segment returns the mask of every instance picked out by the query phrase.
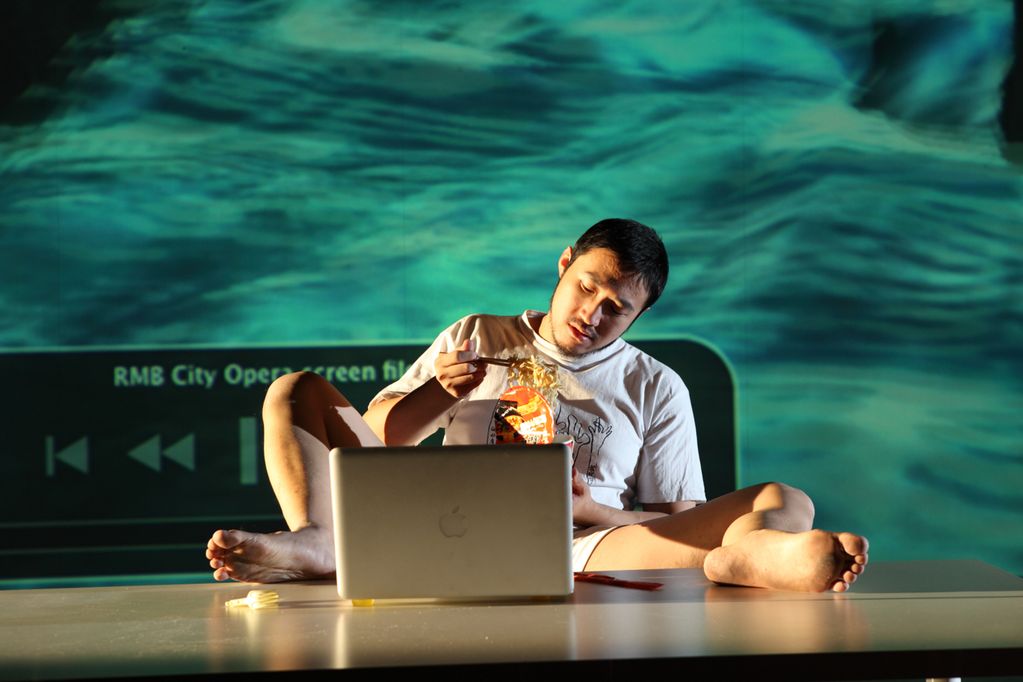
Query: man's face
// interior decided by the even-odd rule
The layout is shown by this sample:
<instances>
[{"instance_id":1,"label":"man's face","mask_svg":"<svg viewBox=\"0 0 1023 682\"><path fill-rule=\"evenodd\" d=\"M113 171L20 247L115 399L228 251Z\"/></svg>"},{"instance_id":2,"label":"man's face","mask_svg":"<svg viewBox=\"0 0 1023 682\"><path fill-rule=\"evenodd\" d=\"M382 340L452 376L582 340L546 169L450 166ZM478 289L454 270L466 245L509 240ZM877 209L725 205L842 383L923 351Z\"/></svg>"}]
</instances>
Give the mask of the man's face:
<instances>
[{"instance_id":1,"label":"man's face","mask_svg":"<svg viewBox=\"0 0 1023 682\"><path fill-rule=\"evenodd\" d=\"M634 276L625 276L620 272L616 256L608 249L594 249L583 254L569 265L572 249L566 249L559 260L559 282L552 297L548 314L541 323L540 335L568 355L580 355L606 347L622 335L639 316L648 297L647 288Z\"/></svg>"}]
</instances>

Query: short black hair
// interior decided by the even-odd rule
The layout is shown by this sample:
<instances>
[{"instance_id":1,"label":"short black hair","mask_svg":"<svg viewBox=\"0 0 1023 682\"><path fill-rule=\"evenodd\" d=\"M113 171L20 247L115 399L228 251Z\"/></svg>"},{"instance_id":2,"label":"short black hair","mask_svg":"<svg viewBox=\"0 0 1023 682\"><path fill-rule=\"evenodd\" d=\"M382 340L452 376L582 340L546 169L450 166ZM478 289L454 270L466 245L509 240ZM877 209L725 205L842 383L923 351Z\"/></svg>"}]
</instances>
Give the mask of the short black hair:
<instances>
[{"instance_id":1,"label":"short black hair","mask_svg":"<svg viewBox=\"0 0 1023 682\"><path fill-rule=\"evenodd\" d=\"M653 229L637 221L629 219L610 218L599 221L578 238L573 248L570 264L578 257L593 249L604 248L614 252L623 275L637 276L647 289L648 295L644 308L652 306L663 292L668 276L668 257L661 238Z\"/></svg>"}]
</instances>

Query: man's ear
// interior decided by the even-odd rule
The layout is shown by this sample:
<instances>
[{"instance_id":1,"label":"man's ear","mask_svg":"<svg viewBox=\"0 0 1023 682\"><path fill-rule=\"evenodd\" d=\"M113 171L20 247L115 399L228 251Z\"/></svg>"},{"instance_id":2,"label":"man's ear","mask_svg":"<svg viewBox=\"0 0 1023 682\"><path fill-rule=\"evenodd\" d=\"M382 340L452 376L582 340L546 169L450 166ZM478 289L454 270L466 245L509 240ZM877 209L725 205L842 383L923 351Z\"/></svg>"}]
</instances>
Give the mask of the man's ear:
<instances>
[{"instance_id":1,"label":"man's ear","mask_svg":"<svg viewBox=\"0 0 1023 682\"><path fill-rule=\"evenodd\" d=\"M559 278L563 275L572 259L572 249L570 246L565 248L558 260L558 266Z\"/></svg>"}]
</instances>

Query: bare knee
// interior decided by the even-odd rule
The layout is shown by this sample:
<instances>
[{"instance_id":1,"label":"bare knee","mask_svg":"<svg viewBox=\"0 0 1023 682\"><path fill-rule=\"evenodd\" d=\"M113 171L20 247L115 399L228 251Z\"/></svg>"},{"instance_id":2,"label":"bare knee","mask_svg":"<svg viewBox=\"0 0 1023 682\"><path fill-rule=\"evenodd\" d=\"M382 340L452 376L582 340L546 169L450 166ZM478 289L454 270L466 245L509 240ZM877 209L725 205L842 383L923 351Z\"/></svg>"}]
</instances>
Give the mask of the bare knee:
<instances>
[{"instance_id":1,"label":"bare knee","mask_svg":"<svg viewBox=\"0 0 1023 682\"><path fill-rule=\"evenodd\" d=\"M300 403L308 405L321 404L325 406L331 404L335 405L346 406L350 404L333 386L318 374L308 371L300 371L284 375L274 380L268 388L263 405L264 417L282 408L290 412L293 406Z\"/></svg>"},{"instance_id":2,"label":"bare knee","mask_svg":"<svg viewBox=\"0 0 1023 682\"><path fill-rule=\"evenodd\" d=\"M760 491L757 496L757 502L776 509L783 509L792 516L803 521L807 529L811 528L815 514L815 509L811 498L802 490L780 482L770 482L759 485Z\"/></svg>"},{"instance_id":3,"label":"bare knee","mask_svg":"<svg viewBox=\"0 0 1023 682\"><path fill-rule=\"evenodd\" d=\"M283 375L274 380L267 389L266 402L290 401L294 399L299 392L309 390L310 385L325 381L320 375L309 371L299 371Z\"/></svg>"},{"instance_id":4,"label":"bare knee","mask_svg":"<svg viewBox=\"0 0 1023 682\"><path fill-rule=\"evenodd\" d=\"M790 510L804 520L806 529L812 528L813 521L815 516L815 510L813 502L809 495L802 490L782 483L775 483L783 489L784 506L786 510Z\"/></svg>"}]
</instances>

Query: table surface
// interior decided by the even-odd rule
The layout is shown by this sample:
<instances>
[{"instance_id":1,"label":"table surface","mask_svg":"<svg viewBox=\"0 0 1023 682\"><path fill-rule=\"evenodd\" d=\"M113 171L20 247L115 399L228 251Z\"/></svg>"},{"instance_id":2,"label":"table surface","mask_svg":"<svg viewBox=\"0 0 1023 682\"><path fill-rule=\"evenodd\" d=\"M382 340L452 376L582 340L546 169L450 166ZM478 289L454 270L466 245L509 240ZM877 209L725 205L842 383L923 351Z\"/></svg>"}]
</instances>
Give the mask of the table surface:
<instances>
[{"instance_id":1,"label":"table surface","mask_svg":"<svg viewBox=\"0 0 1023 682\"><path fill-rule=\"evenodd\" d=\"M1023 674L1023 580L977 561L875 562L850 593L809 594L715 586L694 569L612 572L619 577L664 582L662 591L649 592L585 583L577 584L575 594L565 602L472 603L379 603L372 607L355 607L338 599L332 582L272 585L281 595L280 607L266 610L224 609L226 600L244 596L253 586L238 583L31 590L0 592L0 679L220 674L224 672L293 670L323 675L341 668L356 671L383 667L458 666L445 672L525 672L569 666L594 673L625 672L631 677L675 671L695 673L756 670L760 676L821 679Z\"/></svg>"}]
</instances>

